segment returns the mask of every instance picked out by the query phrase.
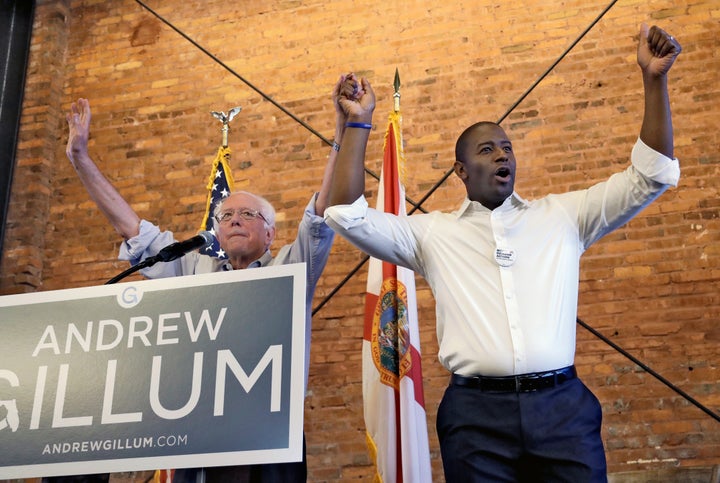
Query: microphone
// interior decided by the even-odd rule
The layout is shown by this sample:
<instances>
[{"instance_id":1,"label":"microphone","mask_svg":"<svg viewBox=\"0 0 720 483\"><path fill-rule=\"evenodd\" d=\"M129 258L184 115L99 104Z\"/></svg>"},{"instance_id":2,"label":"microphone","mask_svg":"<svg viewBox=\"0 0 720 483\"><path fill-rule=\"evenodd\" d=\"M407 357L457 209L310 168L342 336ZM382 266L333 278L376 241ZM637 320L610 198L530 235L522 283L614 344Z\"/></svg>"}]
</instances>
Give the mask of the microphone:
<instances>
[{"instance_id":1,"label":"microphone","mask_svg":"<svg viewBox=\"0 0 720 483\"><path fill-rule=\"evenodd\" d=\"M172 261L183 256L187 253L196 249L203 249L208 247L214 242L215 238L209 231L201 231L199 234L185 241L173 243L163 248L158 254L153 257L154 261L153 263L160 261L165 262Z\"/></svg>"},{"instance_id":2,"label":"microphone","mask_svg":"<svg viewBox=\"0 0 720 483\"><path fill-rule=\"evenodd\" d=\"M173 243L161 249L157 255L146 258L137 264L122 272L106 282L104 284L112 284L133 273L139 270L150 267L160 261L166 262L174 260L183 256L192 250L200 248L204 249L212 245L215 240L214 235L208 231L201 231L198 235L187 240Z\"/></svg>"}]
</instances>

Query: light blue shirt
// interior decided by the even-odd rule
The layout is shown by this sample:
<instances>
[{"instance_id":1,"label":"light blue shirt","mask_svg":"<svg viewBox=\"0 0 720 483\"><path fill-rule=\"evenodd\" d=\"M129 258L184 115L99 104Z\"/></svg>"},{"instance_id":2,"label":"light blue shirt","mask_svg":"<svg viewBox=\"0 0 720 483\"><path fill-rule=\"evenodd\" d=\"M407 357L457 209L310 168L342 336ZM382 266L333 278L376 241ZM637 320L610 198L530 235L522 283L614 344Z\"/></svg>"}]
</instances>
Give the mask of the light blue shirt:
<instances>
[{"instance_id":1,"label":"light blue shirt","mask_svg":"<svg viewBox=\"0 0 720 483\"><path fill-rule=\"evenodd\" d=\"M335 234L324 222L323 218L315 214L314 207L316 196L315 194L306 207L298 229L296 239L290 244L283 246L274 258L268 250L257 260L249 264L247 268L251 268L305 262L307 271L306 300L305 365L305 386L308 378L312 319L312 304L315 288L329 256ZM151 279L234 270L229 260L222 260L193 251L180 258L170 262L161 262L140 271L144 276ZM162 231L155 225L143 219L140 225L140 231L138 235L126 241L120 247L119 260L128 260L133 266L149 257L156 255L161 249L176 241L171 231Z\"/></svg>"},{"instance_id":2,"label":"light blue shirt","mask_svg":"<svg viewBox=\"0 0 720 483\"><path fill-rule=\"evenodd\" d=\"M544 197L535 201L527 201L514 193L494 211L466 198L460 209L452 213L435 212L401 217L371 209L362 196L352 204L331 207L325 210L326 221L333 229L369 255L412 269L428 280L436 301L436 325L440 361L449 371L465 375L503 376L552 370L574 364L580 256L595 241L628 221L679 179L679 163L653 150L638 140L632 152L632 166L589 189Z\"/></svg>"}]
</instances>

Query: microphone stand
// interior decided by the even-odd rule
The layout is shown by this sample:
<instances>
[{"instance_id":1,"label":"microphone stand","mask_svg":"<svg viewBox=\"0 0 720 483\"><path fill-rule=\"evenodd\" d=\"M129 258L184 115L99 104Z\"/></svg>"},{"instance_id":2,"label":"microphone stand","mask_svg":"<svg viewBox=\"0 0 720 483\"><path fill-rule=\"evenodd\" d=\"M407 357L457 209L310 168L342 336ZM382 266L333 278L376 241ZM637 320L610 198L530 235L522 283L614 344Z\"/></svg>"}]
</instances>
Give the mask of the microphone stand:
<instances>
[{"instance_id":1,"label":"microphone stand","mask_svg":"<svg viewBox=\"0 0 720 483\"><path fill-rule=\"evenodd\" d=\"M144 268L149 267L162 260L157 256L152 256L154 257L149 257L137 264L132 266L109 280L104 284L113 284L133 273Z\"/></svg>"},{"instance_id":2,"label":"microphone stand","mask_svg":"<svg viewBox=\"0 0 720 483\"><path fill-rule=\"evenodd\" d=\"M104 284L112 284L133 273L141 269L149 267L160 261L167 262L175 260L183 256L190 251L196 249L203 249L212 244L215 239L211 232L201 231L200 234L188 240L181 242L175 242L163 248L155 255L145 259L109 280Z\"/></svg>"}]
</instances>

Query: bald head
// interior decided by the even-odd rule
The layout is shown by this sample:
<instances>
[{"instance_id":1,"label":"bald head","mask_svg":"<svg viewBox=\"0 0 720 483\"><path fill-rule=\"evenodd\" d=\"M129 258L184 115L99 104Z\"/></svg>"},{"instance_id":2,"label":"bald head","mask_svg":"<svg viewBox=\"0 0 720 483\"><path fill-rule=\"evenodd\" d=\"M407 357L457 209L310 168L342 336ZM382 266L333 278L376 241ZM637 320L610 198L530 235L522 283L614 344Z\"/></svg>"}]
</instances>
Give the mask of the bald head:
<instances>
[{"instance_id":1,"label":"bald head","mask_svg":"<svg viewBox=\"0 0 720 483\"><path fill-rule=\"evenodd\" d=\"M457 140L455 148L455 159L458 161L464 162L467 154L467 150L471 145L471 140L474 145L474 140L473 133L480 128L492 126L493 127L501 127L497 123L490 121L480 121L470 126L463 131Z\"/></svg>"}]
</instances>

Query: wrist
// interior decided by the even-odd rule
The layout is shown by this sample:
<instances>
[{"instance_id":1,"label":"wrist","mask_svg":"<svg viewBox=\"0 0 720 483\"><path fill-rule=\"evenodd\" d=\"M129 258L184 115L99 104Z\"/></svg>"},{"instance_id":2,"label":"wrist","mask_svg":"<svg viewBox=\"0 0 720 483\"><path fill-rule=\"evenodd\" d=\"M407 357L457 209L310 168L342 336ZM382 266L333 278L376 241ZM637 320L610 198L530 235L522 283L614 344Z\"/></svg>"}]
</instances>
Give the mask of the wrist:
<instances>
[{"instance_id":1,"label":"wrist","mask_svg":"<svg viewBox=\"0 0 720 483\"><path fill-rule=\"evenodd\" d=\"M362 122L355 122L349 121L345 124L346 128L356 128L370 130L373 128L372 123Z\"/></svg>"},{"instance_id":2,"label":"wrist","mask_svg":"<svg viewBox=\"0 0 720 483\"><path fill-rule=\"evenodd\" d=\"M648 70L642 70L642 79L645 84L663 83L667 83L668 77L666 72L662 72L658 73L656 72L652 72Z\"/></svg>"},{"instance_id":3,"label":"wrist","mask_svg":"<svg viewBox=\"0 0 720 483\"><path fill-rule=\"evenodd\" d=\"M75 148L66 149L66 154L70 161L74 164L86 163L90 158L87 150L83 150Z\"/></svg>"},{"instance_id":4,"label":"wrist","mask_svg":"<svg viewBox=\"0 0 720 483\"><path fill-rule=\"evenodd\" d=\"M357 115L352 115L348 116L345 125L349 123L355 123L372 124L372 113L367 114Z\"/></svg>"}]
</instances>

